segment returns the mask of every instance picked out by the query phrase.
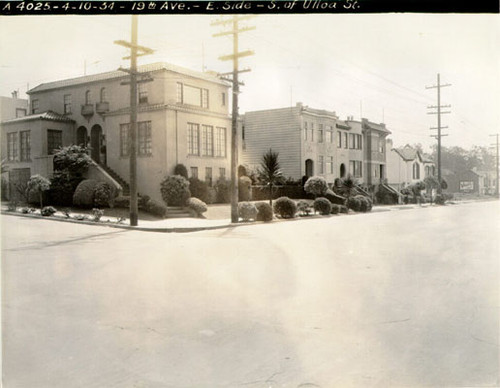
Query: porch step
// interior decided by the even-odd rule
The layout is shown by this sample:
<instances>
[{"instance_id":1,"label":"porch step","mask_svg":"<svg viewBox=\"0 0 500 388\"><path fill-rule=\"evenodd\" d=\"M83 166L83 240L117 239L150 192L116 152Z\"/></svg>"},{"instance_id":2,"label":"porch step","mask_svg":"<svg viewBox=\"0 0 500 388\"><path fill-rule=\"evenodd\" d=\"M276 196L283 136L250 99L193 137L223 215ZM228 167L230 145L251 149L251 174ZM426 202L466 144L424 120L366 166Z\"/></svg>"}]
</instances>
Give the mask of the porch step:
<instances>
[{"instance_id":1,"label":"porch step","mask_svg":"<svg viewBox=\"0 0 500 388\"><path fill-rule=\"evenodd\" d=\"M166 217L169 218L191 218L193 217L192 213L188 210L182 207L167 207L167 213Z\"/></svg>"}]
</instances>

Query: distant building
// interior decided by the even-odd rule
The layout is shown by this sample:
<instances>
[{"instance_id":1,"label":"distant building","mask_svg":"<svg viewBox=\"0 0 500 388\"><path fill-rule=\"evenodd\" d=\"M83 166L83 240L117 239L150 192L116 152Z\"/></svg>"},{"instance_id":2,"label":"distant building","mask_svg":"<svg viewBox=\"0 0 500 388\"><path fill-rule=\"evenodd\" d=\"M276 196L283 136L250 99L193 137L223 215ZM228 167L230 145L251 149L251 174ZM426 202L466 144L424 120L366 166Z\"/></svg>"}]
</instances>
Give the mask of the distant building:
<instances>
[{"instance_id":1,"label":"distant building","mask_svg":"<svg viewBox=\"0 0 500 388\"><path fill-rule=\"evenodd\" d=\"M160 183L166 175L173 173L174 166L179 163L186 165L190 175L211 182L221 176L229 176L230 160L229 153L231 129L231 122L228 112L228 95L229 84L210 72L197 72L165 63L155 63L139 67L138 100L137 153L138 191L160 201ZM2 154L7 156L10 169L24 169L23 177L36 173L48 176L52 173L52 153L59 147L77 143L90 146L92 159L105 171L127 183L129 178L129 158L128 141L130 113L129 75L120 70L41 84L28 92L30 99L29 116L2 122Z\"/></svg>"},{"instance_id":2,"label":"distant building","mask_svg":"<svg viewBox=\"0 0 500 388\"><path fill-rule=\"evenodd\" d=\"M387 164L388 168L387 179L389 185L399 191L403 188L411 184L424 180L426 176L436 175L436 168L432 158L407 144L403 147L399 148L393 148L392 140L387 140Z\"/></svg>"},{"instance_id":3,"label":"distant building","mask_svg":"<svg viewBox=\"0 0 500 388\"><path fill-rule=\"evenodd\" d=\"M0 122L5 121L12 119L26 116L28 111L28 100L19 98L17 92L13 92L12 97L8 97L0 96Z\"/></svg>"},{"instance_id":4,"label":"distant building","mask_svg":"<svg viewBox=\"0 0 500 388\"><path fill-rule=\"evenodd\" d=\"M350 174L363 184L378 184L385 176L385 146L380 147L379 144L385 144L385 137L390 133L383 124L376 124L364 119L360 121L340 119L335 112L311 108L300 103L293 107L247 112L242 117L242 139L241 162L252 170L259 167L263 154L271 148L279 153L279 160L284 176L299 180L304 176L310 177L315 175L324 177L331 184L337 178L343 178Z\"/></svg>"},{"instance_id":5,"label":"distant building","mask_svg":"<svg viewBox=\"0 0 500 388\"><path fill-rule=\"evenodd\" d=\"M496 192L496 171L478 171L475 167L471 170L455 172L448 170L443 170L443 177L447 183L447 187L446 191L450 193L472 194L483 195L494 195Z\"/></svg>"}]
</instances>

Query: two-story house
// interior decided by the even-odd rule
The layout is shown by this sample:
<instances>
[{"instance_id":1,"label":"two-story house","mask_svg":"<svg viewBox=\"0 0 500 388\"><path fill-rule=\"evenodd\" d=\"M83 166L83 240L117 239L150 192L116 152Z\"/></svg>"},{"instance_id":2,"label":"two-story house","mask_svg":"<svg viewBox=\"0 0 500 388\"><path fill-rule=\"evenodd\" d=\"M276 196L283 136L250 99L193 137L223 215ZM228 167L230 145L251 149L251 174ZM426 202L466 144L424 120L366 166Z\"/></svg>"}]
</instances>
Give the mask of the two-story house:
<instances>
[{"instance_id":1,"label":"two-story house","mask_svg":"<svg viewBox=\"0 0 500 388\"><path fill-rule=\"evenodd\" d=\"M343 178L350 175L362 184L381 183L372 178L372 170L375 177L385 178L385 147L379 147L379 142L385 144L385 138L390 133L383 124L375 124L366 119L357 122L351 118L344 120L339 119L335 112L311 108L299 103L294 107L248 112L242 118L242 163L252 169L259 167L262 156L269 148L279 152L279 159L284 175L297 180L305 176L309 177L315 175L322 176L331 184L338 178Z\"/></svg>"},{"instance_id":2,"label":"two-story house","mask_svg":"<svg viewBox=\"0 0 500 388\"><path fill-rule=\"evenodd\" d=\"M229 153L231 121L228 114L228 84L212 72L198 72L165 63L155 63L139 67L137 130L137 171L139 192L161 201L160 183L166 175L171 174L175 165L179 163L186 165L191 175L210 182L226 174L230 167ZM30 115L25 117L21 123L14 120L3 123L2 135L6 138L13 132L30 131L31 153L27 166L34 172L50 177L52 170L51 155L54 149L71 144L83 144L89 146L92 159L104 169L117 175L127 182L129 177L129 145L130 99L129 75L120 70L41 84L30 90ZM12 156L10 163L19 164L23 158L20 153Z\"/></svg>"}]
</instances>

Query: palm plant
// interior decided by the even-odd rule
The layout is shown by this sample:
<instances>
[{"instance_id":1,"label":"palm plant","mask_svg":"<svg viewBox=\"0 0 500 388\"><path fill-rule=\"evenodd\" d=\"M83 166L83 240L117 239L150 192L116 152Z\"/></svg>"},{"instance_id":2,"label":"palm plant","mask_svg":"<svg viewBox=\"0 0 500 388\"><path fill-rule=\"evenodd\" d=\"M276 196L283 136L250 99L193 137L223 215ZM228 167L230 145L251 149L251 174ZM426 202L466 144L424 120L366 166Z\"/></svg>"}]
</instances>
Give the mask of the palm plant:
<instances>
[{"instance_id":1,"label":"palm plant","mask_svg":"<svg viewBox=\"0 0 500 388\"><path fill-rule=\"evenodd\" d=\"M272 207L273 187L281 181L283 177L278 158L280 153L274 152L270 148L262 157L260 168L258 172L260 180L269 186L269 202Z\"/></svg>"}]
</instances>

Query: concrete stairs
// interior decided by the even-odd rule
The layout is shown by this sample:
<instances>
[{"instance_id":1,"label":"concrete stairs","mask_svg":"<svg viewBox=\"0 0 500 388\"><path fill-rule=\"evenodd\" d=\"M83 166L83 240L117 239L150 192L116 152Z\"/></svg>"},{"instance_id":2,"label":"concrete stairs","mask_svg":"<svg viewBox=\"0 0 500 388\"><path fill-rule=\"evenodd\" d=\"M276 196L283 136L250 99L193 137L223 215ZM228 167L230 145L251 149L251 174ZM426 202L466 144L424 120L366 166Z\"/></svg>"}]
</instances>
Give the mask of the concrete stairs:
<instances>
[{"instance_id":1,"label":"concrete stairs","mask_svg":"<svg viewBox=\"0 0 500 388\"><path fill-rule=\"evenodd\" d=\"M168 205L167 210L166 218L193 218L194 216L189 210L182 207L175 207L169 206Z\"/></svg>"},{"instance_id":2,"label":"concrete stairs","mask_svg":"<svg viewBox=\"0 0 500 388\"><path fill-rule=\"evenodd\" d=\"M130 194L130 188L128 183L117 173L114 170L109 167L104 165L100 165L110 176L122 186L123 190L122 195L125 196L129 196Z\"/></svg>"}]
</instances>

